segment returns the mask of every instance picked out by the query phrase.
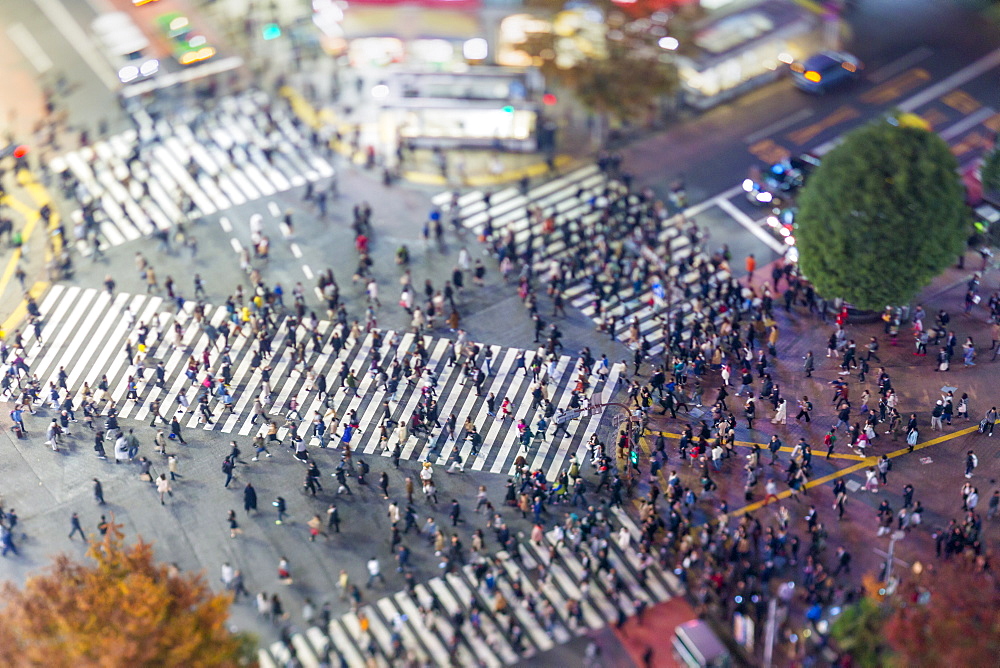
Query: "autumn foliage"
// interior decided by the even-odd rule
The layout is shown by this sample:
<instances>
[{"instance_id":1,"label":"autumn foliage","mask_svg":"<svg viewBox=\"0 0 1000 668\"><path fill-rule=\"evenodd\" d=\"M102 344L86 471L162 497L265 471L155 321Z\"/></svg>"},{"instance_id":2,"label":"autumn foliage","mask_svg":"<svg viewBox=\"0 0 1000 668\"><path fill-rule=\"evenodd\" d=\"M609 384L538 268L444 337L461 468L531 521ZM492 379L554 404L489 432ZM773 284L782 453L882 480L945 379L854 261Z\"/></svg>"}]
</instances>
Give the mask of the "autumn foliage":
<instances>
[{"instance_id":1,"label":"autumn foliage","mask_svg":"<svg viewBox=\"0 0 1000 668\"><path fill-rule=\"evenodd\" d=\"M895 656L895 665L917 668L944 666L978 666L995 665L1000 652L1000 586L992 572L956 560L939 566L918 576L906 576L891 601L891 610L883 629L885 637Z\"/></svg>"},{"instance_id":2,"label":"autumn foliage","mask_svg":"<svg viewBox=\"0 0 1000 668\"><path fill-rule=\"evenodd\" d=\"M141 540L127 546L119 529L115 527L100 540L93 540L87 554L90 562L83 563L61 554L46 571L29 579L22 590L10 583L5 584L0 611L0 665L7 666L166 666L234 666L246 664L248 638L230 633L226 626L231 596L212 593L201 575L172 572L170 567L154 560L152 545Z\"/></svg>"}]
</instances>

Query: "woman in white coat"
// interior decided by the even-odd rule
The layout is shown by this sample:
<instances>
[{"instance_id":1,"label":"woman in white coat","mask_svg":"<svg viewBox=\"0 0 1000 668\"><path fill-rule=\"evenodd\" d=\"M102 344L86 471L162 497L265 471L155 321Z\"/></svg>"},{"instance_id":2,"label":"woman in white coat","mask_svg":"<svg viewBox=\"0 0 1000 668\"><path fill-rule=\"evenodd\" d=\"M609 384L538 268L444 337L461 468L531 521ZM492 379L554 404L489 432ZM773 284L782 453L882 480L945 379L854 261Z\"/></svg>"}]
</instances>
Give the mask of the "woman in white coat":
<instances>
[{"instance_id":1,"label":"woman in white coat","mask_svg":"<svg viewBox=\"0 0 1000 668\"><path fill-rule=\"evenodd\" d=\"M780 424L784 425L787 424L787 402L784 398L780 398L775 416L771 421L772 424Z\"/></svg>"},{"instance_id":2,"label":"woman in white coat","mask_svg":"<svg viewBox=\"0 0 1000 668\"><path fill-rule=\"evenodd\" d=\"M161 505L165 505L165 495L171 494L170 483L165 473L163 473L156 479L156 487L159 494Z\"/></svg>"}]
</instances>

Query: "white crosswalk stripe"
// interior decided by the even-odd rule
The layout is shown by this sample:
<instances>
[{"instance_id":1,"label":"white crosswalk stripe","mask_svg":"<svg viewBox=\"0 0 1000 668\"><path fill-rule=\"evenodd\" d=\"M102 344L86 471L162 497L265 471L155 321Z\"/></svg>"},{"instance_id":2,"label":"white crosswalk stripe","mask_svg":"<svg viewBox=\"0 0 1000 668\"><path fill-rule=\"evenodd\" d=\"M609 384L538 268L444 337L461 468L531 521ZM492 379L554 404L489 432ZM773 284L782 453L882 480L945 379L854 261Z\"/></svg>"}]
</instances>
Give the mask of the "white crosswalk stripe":
<instances>
[{"instance_id":1,"label":"white crosswalk stripe","mask_svg":"<svg viewBox=\"0 0 1000 668\"><path fill-rule=\"evenodd\" d=\"M211 343L208 336L232 318L226 308L202 305L201 325L196 320L194 302L187 302L179 311L174 302L155 295L109 294L103 290L55 284L39 303L43 325L40 342L29 329L23 339L28 364L41 383L40 399L48 401L50 383L58 387L60 368L66 371L66 384L75 406L79 407L85 382L99 401L98 384L104 374L119 418L152 421L153 401L159 402L160 415L169 420L180 407L178 396L184 392L192 411L179 417L182 428L212 430L247 437L265 431L264 421L253 419L253 403L264 391L262 367L253 368L256 339L231 332L228 339L231 378L232 412L213 390L208 396L213 421L205 422L196 409L208 373L222 378L222 337ZM428 355L426 368L434 372L440 424L456 413L456 440L451 442L445 429L432 429L431 434L410 434L401 447L401 457L445 464L454 444L459 446L466 468L510 475L517 456L523 452L530 470L542 470L552 480L568 465L570 456L584 462L589 438L600 422L585 415L567 422L565 432L556 433L553 419L543 436L536 427L543 411L531 396L536 385L531 366L538 352L493 346L492 375L487 376L479 396L461 361L449 366L451 340L425 335L421 338ZM399 436L392 428L385 448L380 445L379 428L390 395L369 370L377 352L384 369L394 360L404 360L416 354L418 337L411 332L400 335L393 350L394 332L385 331L376 352L374 334L364 334L359 341L347 340L338 357L358 378L357 396L341 388L334 369L338 359L329 340L337 324L320 320L317 329L324 346L318 351L308 342L306 356L313 373L327 376L331 394L323 399L317 389L308 387L302 365L295 369L287 325L278 326L271 342L272 356L261 363L270 373L270 402L263 408L281 426L291 398L297 398L301 419L298 433L318 447L320 441L308 431L312 417L332 408L342 421L351 409L357 412L360 434L350 442L357 454L389 456ZM571 407L581 376L576 359L563 354L550 378L542 359L540 378L555 409ZM392 421L408 420L421 401L426 377L411 385L404 377L389 405ZM589 376L581 403L609 401L618 380L617 366L608 377ZM469 417L483 438L478 455L461 427ZM521 420L536 435L525 450L518 424ZM138 401L127 400L129 377L137 381ZM504 420L500 409L504 396L511 399L512 416ZM491 391L496 395L496 417L489 416L486 398ZM299 324L295 331L296 341L308 341L307 325ZM164 364L163 388L156 384L156 363ZM174 323L183 329L179 347L175 344ZM111 404L98 402L98 410L105 416ZM523 354L526 368L516 369L515 360ZM192 363L197 369L193 380L186 374ZM486 372L482 351L475 361ZM208 350L209 368L203 367L203 353ZM339 436L327 434L334 446Z\"/></svg>"},{"instance_id":2,"label":"white crosswalk stripe","mask_svg":"<svg viewBox=\"0 0 1000 668\"><path fill-rule=\"evenodd\" d=\"M364 656L380 666L397 665L404 655L421 664L476 666L515 665L541 651L617 621L619 609L629 616L636 614L636 600L648 606L667 601L681 590L676 578L653 561L642 573L635 548L607 540L608 559L616 574L617 583L608 571L597 573L594 559L587 570L571 547L556 545L554 529L537 545L530 541L520 542L520 559L500 551L495 562L481 561L486 576L479 582L473 563L414 587L413 591L396 592L331 621L329 629L313 627L291 636L291 644L303 666L331 657L342 656L349 666L362 665ZM289 648L278 642L261 651L261 665L282 665L290 656ZM613 509L612 518L638 537L638 529L621 509ZM570 605L579 604L582 624L570 613ZM507 602L504 613L497 610L500 595ZM368 632L361 631L361 616L367 619ZM522 630L518 641L513 634L514 625ZM550 558L550 545L555 546L555 559ZM543 582L538 573L547 572Z\"/></svg>"},{"instance_id":3,"label":"white crosswalk stripe","mask_svg":"<svg viewBox=\"0 0 1000 668\"><path fill-rule=\"evenodd\" d=\"M556 266L578 262L583 267L592 253L581 253L580 239L604 238L611 229L605 223L605 208L613 211L612 215L632 221L647 206L634 194L626 194L623 185L606 177L593 165L589 165L534 187L523 194L516 188L506 188L492 194L476 190L456 197L449 191L432 197L434 205L456 224L481 234L488 220L503 252L513 251L523 258L530 247L532 265L543 278ZM669 216L665 208L656 213L660 220L656 239L640 239L633 233L603 242L620 246L626 257L645 266L647 278L635 286L627 277L615 279L605 272L593 276L580 271L565 281L563 293L566 303L574 305L601 326L612 315L616 320L616 338L635 347L643 337L651 344L650 354L657 355L665 349L668 322L687 326L695 317L700 297L704 302L732 277L727 268L716 268L683 216ZM553 219L555 231L546 233L543 221L548 217ZM594 306L601 300L604 315ZM628 224L624 231L630 233L635 224ZM631 324L637 324L638 340ZM539 212L533 220L530 210ZM598 288L604 298L598 299Z\"/></svg>"},{"instance_id":4,"label":"white crosswalk stripe","mask_svg":"<svg viewBox=\"0 0 1000 668\"><path fill-rule=\"evenodd\" d=\"M93 221L107 245L114 246L151 235L156 229L167 230L189 218L183 204L188 197L191 203L190 217L204 216L334 175L333 167L313 146L284 107L270 108L267 96L259 91L223 100L216 108L201 115L195 110L140 124L140 132L132 129L53 159L48 167L54 174L65 174L65 183L80 183L80 187L67 189L81 209L74 213L73 221L83 221L87 203L94 199ZM90 245L81 240L78 244L84 256L91 252ZM131 159L137 146L144 148L138 161Z\"/></svg>"}]
</instances>

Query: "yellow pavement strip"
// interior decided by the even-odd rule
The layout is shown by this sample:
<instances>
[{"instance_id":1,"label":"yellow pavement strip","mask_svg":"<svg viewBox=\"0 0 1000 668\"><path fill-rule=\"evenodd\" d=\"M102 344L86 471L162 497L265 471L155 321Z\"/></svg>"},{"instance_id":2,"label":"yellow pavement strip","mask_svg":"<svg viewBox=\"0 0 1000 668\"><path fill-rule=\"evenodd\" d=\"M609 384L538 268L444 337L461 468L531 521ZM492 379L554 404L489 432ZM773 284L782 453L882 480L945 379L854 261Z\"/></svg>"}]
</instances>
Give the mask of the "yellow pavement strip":
<instances>
[{"instance_id":1,"label":"yellow pavement strip","mask_svg":"<svg viewBox=\"0 0 1000 668\"><path fill-rule=\"evenodd\" d=\"M753 447L759 449L767 449L767 444L754 442L742 441L735 441L735 445L739 447ZM835 453L831 455L831 459L844 459L858 461L862 461L866 459L858 455L850 454L839 454ZM666 432L652 432L655 434L660 434L667 438L676 439L681 438L681 434ZM795 446L783 446L778 450L784 452L792 452ZM713 438L708 441L712 443L717 439Z\"/></svg>"},{"instance_id":2,"label":"yellow pavement strip","mask_svg":"<svg viewBox=\"0 0 1000 668\"><path fill-rule=\"evenodd\" d=\"M876 464L880 456L871 456L861 462L808 482L804 487L807 489L818 486ZM978 425L976 425L934 438L914 446L913 452L972 433L978 429ZM732 511L731 515L738 515L755 511L765 505L763 499ZM891 459L910 453L908 446L887 454L886 456ZM779 500L791 496L791 490L784 490L777 495Z\"/></svg>"},{"instance_id":3,"label":"yellow pavement strip","mask_svg":"<svg viewBox=\"0 0 1000 668\"><path fill-rule=\"evenodd\" d=\"M53 200L47 189L35 177L33 173L26 169L22 169L18 175L19 182L33 200L38 209L46 205L50 206L52 210L48 227L46 232L45 261L47 265L52 256L58 256L62 251L63 240L61 235L57 237L52 237L51 233L59 227L60 220L58 211L52 204ZM40 215L36 211L34 216Z\"/></svg>"},{"instance_id":4,"label":"yellow pavement strip","mask_svg":"<svg viewBox=\"0 0 1000 668\"><path fill-rule=\"evenodd\" d=\"M9 332L20 324L27 314L26 306L27 302L26 299L21 299L20 303L16 306L12 313L0 324L0 328L4 333ZM38 302L51 284L47 281L38 281L29 288L28 293Z\"/></svg>"},{"instance_id":5,"label":"yellow pavement strip","mask_svg":"<svg viewBox=\"0 0 1000 668\"><path fill-rule=\"evenodd\" d=\"M46 204L51 204L52 199L45 187L38 182L28 169L20 169L17 175L18 182L25 190L36 206L34 207L8 194L3 198L2 203L16 211L26 220L21 232L23 244L12 253L0 277L0 294L3 294L15 272L23 253L24 244L29 244L34 229L40 219L39 209ZM5 332L18 325L26 313L26 302L23 298L0 327ZM59 213L53 208L50 224L46 231L45 252L45 263L50 262L52 249L48 241L51 232L59 226ZM37 299L49 285L45 280L34 284L30 290L31 294ZM52 245L57 255L61 250L62 237L54 240Z\"/></svg>"},{"instance_id":6,"label":"yellow pavement strip","mask_svg":"<svg viewBox=\"0 0 1000 668\"><path fill-rule=\"evenodd\" d=\"M831 458L850 459L859 460L859 463L852 465L806 483L804 489L819 486L876 464L881 455L863 458L856 455L835 455ZM913 452L974 432L979 428L975 425L949 434L945 434L914 446ZM729 515L734 516L752 512L765 506L765 502L761 500L731 511ZM910 453L908 446L886 454L889 460ZM763 444L741 441L736 441L737 445L762 449L767 446ZM648 437L644 437L639 441L647 455L651 455L651 449L647 443ZM666 482L662 467L657 479L662 489L665 489ZM665 437L679 439L681 435L667 432L651 432L655 434L660 434ZM790 489L777 494L778 500L790 497L792 493ZM642 499L634 499L633 503L638 507ZM782 451L791 451L793 448L783 446Z\"/></svg>"}]
</instances>

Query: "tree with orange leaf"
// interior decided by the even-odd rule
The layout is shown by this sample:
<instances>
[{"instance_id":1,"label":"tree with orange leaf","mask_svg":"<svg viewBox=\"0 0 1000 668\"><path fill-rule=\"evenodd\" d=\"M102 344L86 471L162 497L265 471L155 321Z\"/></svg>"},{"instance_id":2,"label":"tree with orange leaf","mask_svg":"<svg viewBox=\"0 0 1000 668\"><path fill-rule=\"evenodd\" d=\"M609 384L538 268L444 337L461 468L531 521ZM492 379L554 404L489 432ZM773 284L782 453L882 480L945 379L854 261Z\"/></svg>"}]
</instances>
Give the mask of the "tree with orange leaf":
<instances>
[{"instance_id":1,"label":"tree with orange leaf","mask_svg":"<svg viewBox=\"0 0 1000 668\"><path fill-rule=\"evenodd\" d=\"M890 600L890 611L883 628L885 636L894 653L895 665L912 667L993 665L1000 654L1000 587L996 577L980 563L974 565L961 559L937 565L934 569L920 568L914 573L904 575L899 587Z\"/></svg>"},{"instance_id":2,"label":"tree with orange leaf","mask_svg":"<svg viewBox=\"0 0 1000 668\"><path fill-rule=\"evenodd\" d=\"M46 571L29 578L22 589L10 583L4 585L0 616L0 666L46 666L54 668L85 665L124 666L245 666L252 662L252 638L241 634L232 634L226 627L232 596L212 593L200 574L180 574L154 559L152 544L140 540L128 546L118 525L113 524L102 540L92 540L87 555L91 563L83 563L60 554Z\"/></svg>"}]
</instances>

